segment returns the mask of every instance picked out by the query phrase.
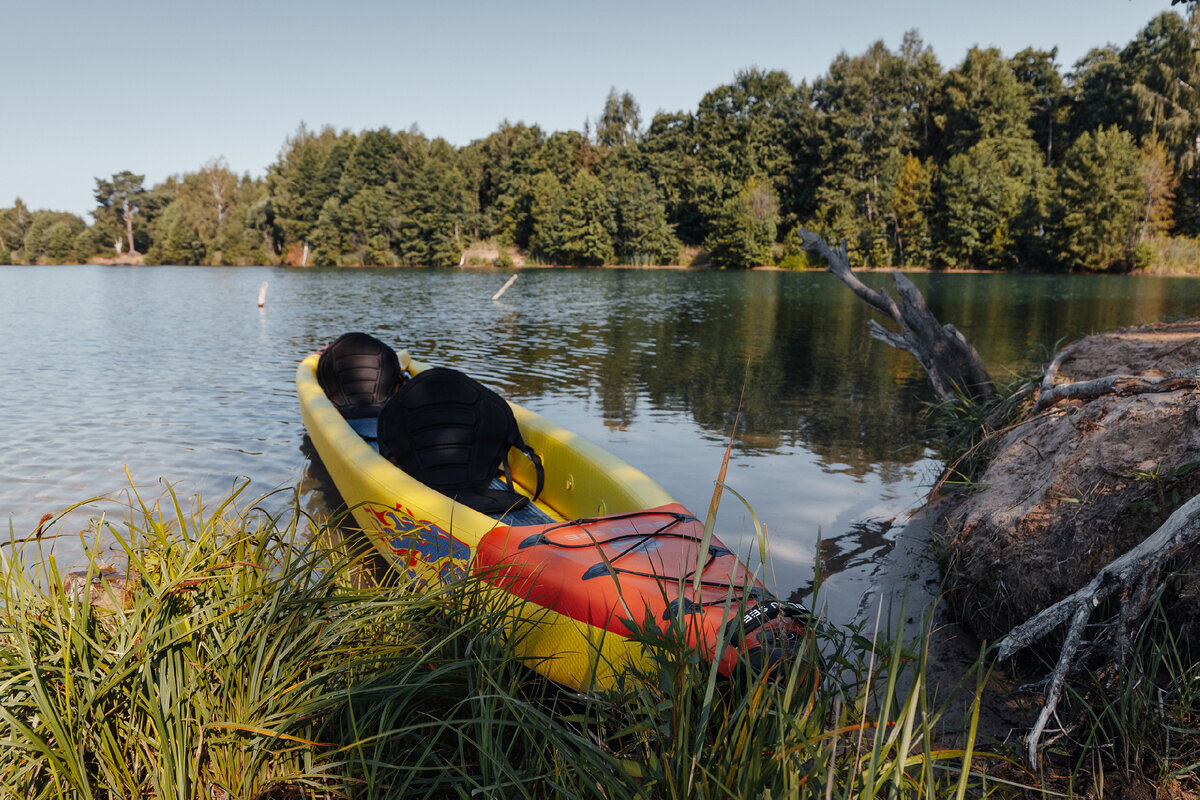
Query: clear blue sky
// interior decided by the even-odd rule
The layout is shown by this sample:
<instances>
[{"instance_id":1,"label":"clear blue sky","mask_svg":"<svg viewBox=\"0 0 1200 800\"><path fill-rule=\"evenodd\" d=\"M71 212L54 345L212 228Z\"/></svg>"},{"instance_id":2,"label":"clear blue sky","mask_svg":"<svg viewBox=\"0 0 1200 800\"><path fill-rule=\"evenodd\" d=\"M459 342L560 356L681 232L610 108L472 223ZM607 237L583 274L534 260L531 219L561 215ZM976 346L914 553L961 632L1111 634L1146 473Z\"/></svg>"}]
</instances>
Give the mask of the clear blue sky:
<instances>
[{"instance_id":1,"label":"clear blue sky","mask_svg":"<svg viewBox=\"0 0 1200 800\"><path fill-rule=\"evenodd\" d=\"M959 64L970 46L997 46L1008 56L1027 46L1057 47L1064 71L1093 46L1128 43L1151 18L1171 8L1169 0L917 0L682 2L611 0L593 3L447 0L364 0L265 2L254 0L120 0L0 0L7 77L0 87L0 208L19 196L30 206L85 213L93 207L94 178L125 170L146 174L147 186L222 156L234 171L261 175L302 120L310 127L419 129L459 146L494 131L502 119L540 124L546 131L581 129L585 119L598 117L610 87L633 93L647 122L656 111L694 110L703 95L748 67L785 70L797 82L820 77L838 53L858 54L880 38L894 51L906 30L916 28L946 69Z\"/></svg>"}]
</instances>

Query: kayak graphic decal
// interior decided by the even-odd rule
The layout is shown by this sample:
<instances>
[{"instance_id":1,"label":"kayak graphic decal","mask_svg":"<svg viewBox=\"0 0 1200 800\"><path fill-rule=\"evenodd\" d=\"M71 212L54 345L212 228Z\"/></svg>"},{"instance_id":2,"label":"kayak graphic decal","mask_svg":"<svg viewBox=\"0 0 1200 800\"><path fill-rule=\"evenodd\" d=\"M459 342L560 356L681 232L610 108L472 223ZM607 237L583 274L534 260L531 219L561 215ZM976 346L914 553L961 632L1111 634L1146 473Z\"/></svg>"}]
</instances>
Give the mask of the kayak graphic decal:
<instances>
[{"instance_id":1,"label":"kayak graphic decal","mask_svg":"<svg viewBox=\"0 0 1200 800\"><path fill-rule=\"evenodd\" d=\"M471 555L469 546L452 536L430 520L418 520L411 511L397 503L394 509L378 510L372 507L370 511L379 522L383 537L391 548L400 556L407 554L408 567L415 566L418 560L431 564L444 560L467 561ZM442 571L453 569L453 565L444 565Z\"/></svg>"}]
</instances>

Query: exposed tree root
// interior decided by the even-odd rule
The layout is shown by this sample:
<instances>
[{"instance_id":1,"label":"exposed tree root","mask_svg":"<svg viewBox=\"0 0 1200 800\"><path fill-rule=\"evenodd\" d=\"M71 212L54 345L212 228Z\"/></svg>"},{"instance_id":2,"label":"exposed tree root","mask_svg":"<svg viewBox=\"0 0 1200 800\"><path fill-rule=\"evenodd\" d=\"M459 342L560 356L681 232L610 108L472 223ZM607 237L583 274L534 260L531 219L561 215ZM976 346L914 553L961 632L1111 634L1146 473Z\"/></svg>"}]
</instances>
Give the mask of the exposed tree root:
<instances>
[{"instance_id":1,"label":"exposed tree root","mask_svg":"<svg viewBox=\"0 0 1200 800\"><path fill-rule=\"evenodd\" d=\"M1111 375L1092 380L1066 384L1054 385L1047 389L1044 380L1041 394L1033 410L1034 415L1064 400L1089 400L1108 395L1126 396L1140 394L1169 392L1200 387L1200 380L1192 376L1172 376L1160 379L1155 379L1124 375ZM1048 377L1051 370L1047 370Z\"/></svg>"},{"instance_id":2,"label":"exposed tree root","mask_svg":"<svg viewBox=\"0 0 1200 800\"><path fill-rule=\"evenodd\" d=\"M1038 747L1041 736L1060 699L1066 676L1075 662L1084 629L1094 608L1113 595L1121 595L1120 630L1110 631L1118 650L1119 660L1124 661L1132 644L1132 629L1144 615L1168 562L1185 548L1200 540L1200 496L1192 498L1174 512L1157 530L1138 545L1104 567L1087 585L1011 630L999 644L998 659L1003 660L1038 641L1069 619L1071 623L1056 666L1050 677L1045 703L1026 741L1029 763L1036 769L1038 762Z\"/></svg>"}]
</instances>

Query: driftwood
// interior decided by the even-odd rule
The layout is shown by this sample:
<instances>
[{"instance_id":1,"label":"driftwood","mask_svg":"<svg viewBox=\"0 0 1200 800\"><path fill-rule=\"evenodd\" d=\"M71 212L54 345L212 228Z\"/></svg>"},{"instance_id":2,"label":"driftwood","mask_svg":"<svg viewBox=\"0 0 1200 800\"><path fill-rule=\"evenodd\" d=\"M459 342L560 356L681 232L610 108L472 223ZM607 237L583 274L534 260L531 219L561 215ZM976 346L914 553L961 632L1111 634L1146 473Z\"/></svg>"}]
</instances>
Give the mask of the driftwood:
<instances>
[{"instance_id":1,"label":"driftwood","mask_svg":"<svg viewBox=\"0 0 1200 800\"><path fill-rule=\"evenodd\" d=\"M876 291L862 283L849 266L846 245L833 249L817 234L801 229L800 237L806 251L823 259L828 264L828 271L835 275L871 307L889 318L899 327L899 331L891 331L873 320L869 323L871 337L913 354L921 364L939 397L946 399L954 397L960 392L974 399L991 398L995 390L985 365L975 349L953 325L942 325L929 309L921 293L911 281L897 270L892 273L899 303L884 291Z\"/></svg>"},{"instance_id":2,"label":"driftwood","mask_svg":"<svg viewBox=\"0 0 1200 800\"><path fill-rule=\"evenodd\" d=\"M1077 342L1060 350L1046 368L1040 387L1040 391L1043 395L1049 392L1054 388L1057 378L1059 370L1067 357L1075 352L1079 343Z\"/></svg>"},{"instance_id":3,"label":"driftwood","mask_svg":"<svg viewBox=\"0 0 1200 800\"><path fill-rule=\"evenodd\" d=\"M1070 619L1070 623L1055 667L1047 680L1044 705L1026 740L1028 761L1035 770L1038 764L1038 749L1041 737L1060 700L1066 677L1075 665L1086 627L1095 608L1110 597L1120 597L1120 613L1097 640L1110 646L1110 657L1123 667L1132 650L1133 633L1165 579L1166 566L1184 550L1200 541L1200 496L1196 496L1177 509L1154 533L1100 570L1088 584L1009 631L998 645L997 657L1000 662L1039 641ZM1087 401L1110 395L1125 396L1186 390L1200 387L1195 370L1186 370L1158 379L1127 375L1111 375L1075 383L1056 384L1060 366L1075 352L1076 344L1060 350L1046 368L1030 417L1065 401Z\"/></svg>"},{"instance_id":4,"label":"driftwood","mask_svg":"<svg viewBox=\"0 0 1200 800\"><path fill-rule=\"evenodd\" d=\"M1038 744L1047 723L1057 706L1067 674L1074 664L1085 627L1094 608L1111 596L1121 595L1121 610L1117 629L1109 633L1114 639L1119 660L1124 661L1132 646L1132 629L1143 616L1162 581L1164 570L1172 558L1200 539L1200 496L1192 498L1174 512L1157 530L1138 545L1104 567L1087 585L1013 629L998 645L997 659L1004 660L1040 640L1070 618L1071 623L1056 666L1050 677L1044 705L1027 739L1027 753L1031 765L1036 769L1038 761Z\"/></svg>"}]
</instances>

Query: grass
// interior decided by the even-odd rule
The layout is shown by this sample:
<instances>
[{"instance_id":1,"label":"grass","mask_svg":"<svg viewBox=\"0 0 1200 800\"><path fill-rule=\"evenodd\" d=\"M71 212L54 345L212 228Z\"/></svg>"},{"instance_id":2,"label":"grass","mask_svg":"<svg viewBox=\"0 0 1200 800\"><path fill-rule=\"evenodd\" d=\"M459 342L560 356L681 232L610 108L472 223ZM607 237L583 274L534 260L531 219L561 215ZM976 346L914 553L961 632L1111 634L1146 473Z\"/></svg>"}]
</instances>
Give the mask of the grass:
<instances>
[{"instance_id":1,"label":"grass","mask_svg":"<svg viewBox=\"0 0 1200 800\"><path fill-rule=\"evenodd\" d=\"M1160 787L1160 796L1195 797L1200 790L1200 663L1187 643L1180 639L1173 618L1175 610L1166 608L1160 597L1138 635L1131 660L1121 672L1112 665L1084 675L1069 686L1069 707L1065 713L1069 724L1056 748L1059 759L1068 764L1075 784L1085 782L1091 785L1140 783Z\"/></svg>"},{"instance_id":2,"label":"grass","mask_svg":"<svg viewBox=\"0 0 1200 800\"><path fill-rule=\"evenodd\" d=\"M151 504L134 495L115 520L93 519L83 534L90 546L81 577L68 588L43 539L11 536L0 552L0 796L30 798L318 798L455 797L735 798L981 797L1004 788L980 773L973 723L949 749L924 680L923 652L818 625L813 639L828 667L821 681L813 681L812 653L766 679L725 680L687 644L682 628L646 626L640 637L653 655L653 668L630 676L619 691L584 695L557 687L520 663L502 619L511 609L495 607L477 577L434 591L391 580L363 580L364 558L332 543L331 530L306 518L298 501L279 513L264 510L280 504L247 498L245 485L208 509L198 498L186 507L170 490Z\"/></svg>"},{"instance_id":3,"label":"grass","mask_svg":"<svg viewBox=\"0 0 1200 800\"><path fill-rule=\"evenodd\" d=\"M1200 270L1200 242L1193 238L1176 236L1159 236L1150 239L1139 246L1135 255L1135 260L1142 271L1154 273L1171 274L1194 274Z\"/></svg>"},{"instance_id":4,"label":"grass","mask_svg":"<svg viewBox=\"0 0 1200 800\"><path fill-rule=\"evenodd\" d=\"M934 442L946 466L944 475L937 487L972 488L986 467L992 453L990 445L1023 419L1031 406L1035 383L1032 368L1027 367L998 388L994 395L986 399L973 398L956 387L954 396L934 402L927 411L932 426L925 437Z\"/></svg>"}]
</instances>

